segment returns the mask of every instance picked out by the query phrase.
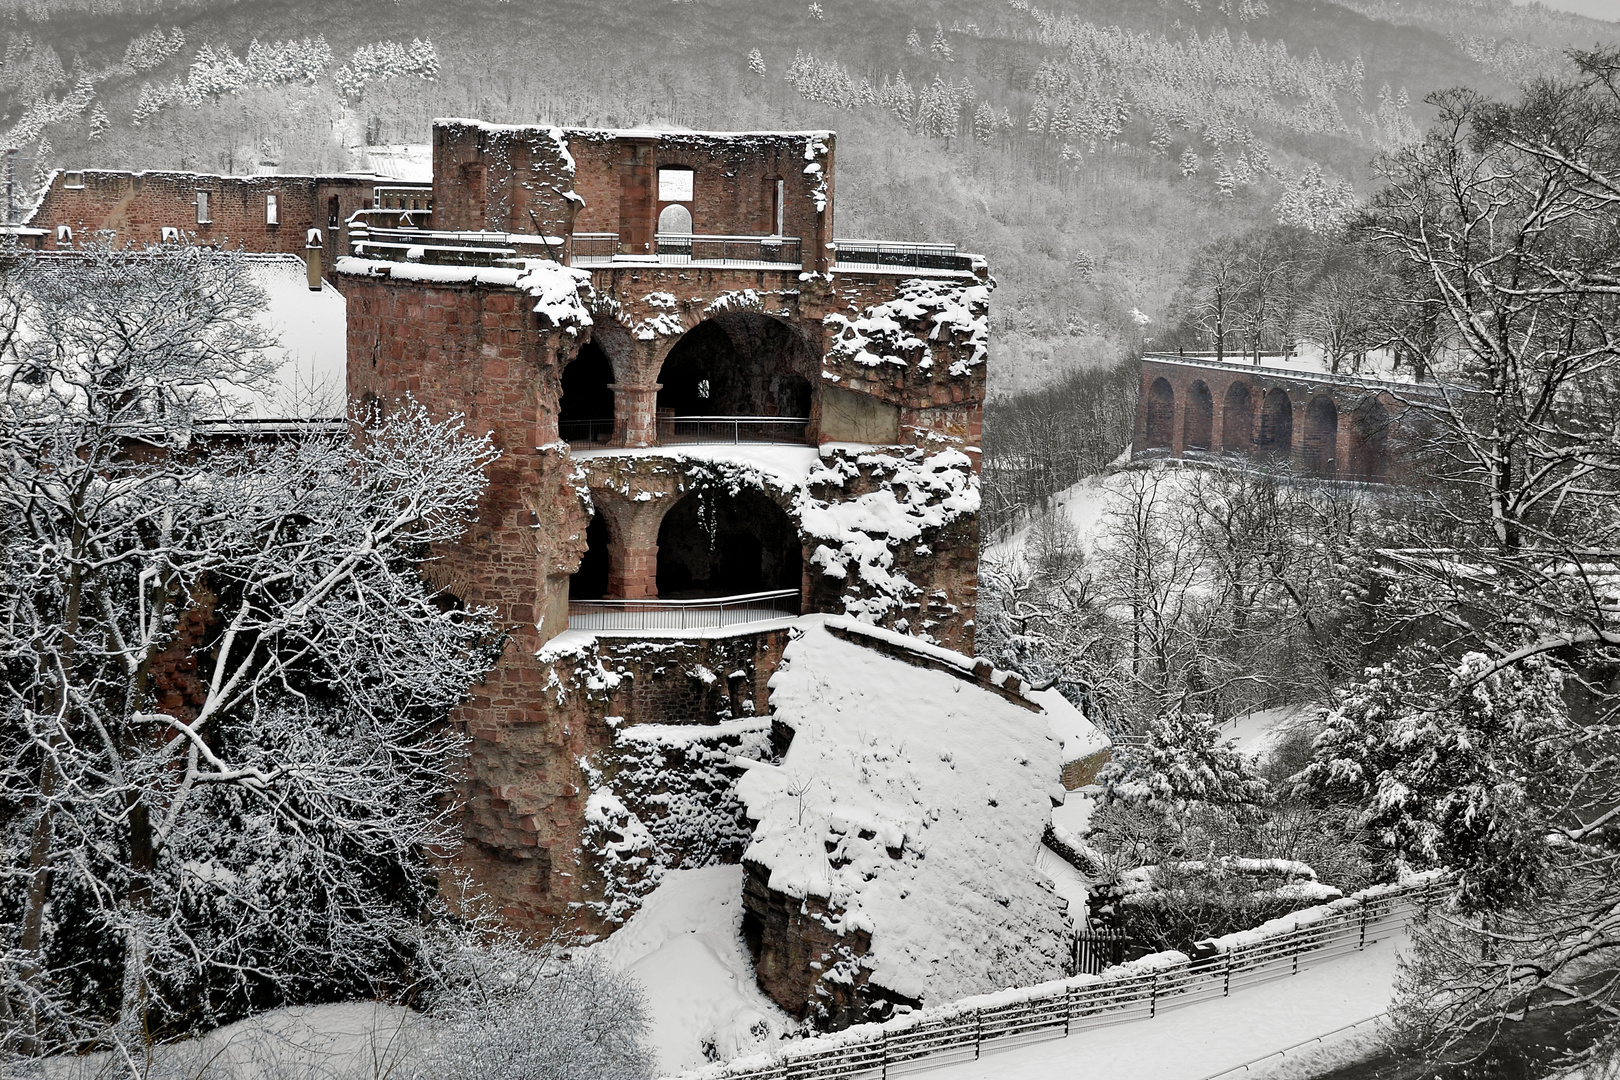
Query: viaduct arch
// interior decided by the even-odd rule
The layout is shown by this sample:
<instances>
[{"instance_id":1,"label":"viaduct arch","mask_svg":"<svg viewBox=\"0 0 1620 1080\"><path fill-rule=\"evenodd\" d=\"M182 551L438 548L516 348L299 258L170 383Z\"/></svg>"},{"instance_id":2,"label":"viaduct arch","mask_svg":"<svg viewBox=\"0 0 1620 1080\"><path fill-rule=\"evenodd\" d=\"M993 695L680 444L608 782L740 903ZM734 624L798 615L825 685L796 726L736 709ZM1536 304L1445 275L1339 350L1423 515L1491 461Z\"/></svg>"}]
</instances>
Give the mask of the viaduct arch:
<instances>
[{"instance_id":1,"label":"viaduct arch","mask_svg":"<svg viewBox=\"0 0 1620 1080\"><path fill-rule=\"evenodd\" d=\"M1391 434L1406 406L1395 395L1396 386L1378 381L1181 357L1148 355L1143 358L1133 451L1136 457L1194 457L1215 462L1224 458L1250 458L1284 466L1297 476L1379 483L1397 481L1405 471Z\"/></svg>"}]
</instances>

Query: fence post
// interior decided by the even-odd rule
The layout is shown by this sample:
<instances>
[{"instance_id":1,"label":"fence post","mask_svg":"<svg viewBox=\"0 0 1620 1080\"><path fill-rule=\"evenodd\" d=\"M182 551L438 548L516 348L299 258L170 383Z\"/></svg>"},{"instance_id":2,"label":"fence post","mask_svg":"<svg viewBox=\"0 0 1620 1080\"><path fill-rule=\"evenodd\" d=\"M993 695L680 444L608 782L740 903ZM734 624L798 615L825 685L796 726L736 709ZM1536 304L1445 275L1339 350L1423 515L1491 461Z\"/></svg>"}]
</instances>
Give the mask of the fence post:
<instances>
[{"instance_id":1,"label":"fence post","mask_svg":"<svg viewBox=\"0 0 1620 1080\"><path fill-rule=\"evenodd\" d=\"M974 1038L975 1060L979 1059L981 1055L982 1041L982 1010L974 1010Z\"/></svg>"},{"instance_id":2,"label":"fence post","mask_svg":"<svg viewBox=\"0 0 1620 1080\"><path fill-rule=\"evenodd\" d=\"M1224 954L1223 973L1223 997L1230 997L1230 985L1232 970L1232 953L1229 951Z\"/></svg>"},{"instance_id":3,"label":"fence post","mask_svg":"<svg viewBox=\"0 0 1620 1080\"><path fill-rule=\"evenodd\" d=\"M1158 972L1154 971L1150 980L1150 1007L1149 1018L1156 1018Z\"/></svg>"},{"instance_id":4,"label":"fence post","mask_svg":"<svg viewBox=\"0 0 1620 1080\"><path fill-rule=\"evenodd\" d=\"M1368 906L1364 900L1360 912L1360 934L1358 946L1358 951L1364 950L1366 945L1368 913Z\"/></svg>"}]
</instances>

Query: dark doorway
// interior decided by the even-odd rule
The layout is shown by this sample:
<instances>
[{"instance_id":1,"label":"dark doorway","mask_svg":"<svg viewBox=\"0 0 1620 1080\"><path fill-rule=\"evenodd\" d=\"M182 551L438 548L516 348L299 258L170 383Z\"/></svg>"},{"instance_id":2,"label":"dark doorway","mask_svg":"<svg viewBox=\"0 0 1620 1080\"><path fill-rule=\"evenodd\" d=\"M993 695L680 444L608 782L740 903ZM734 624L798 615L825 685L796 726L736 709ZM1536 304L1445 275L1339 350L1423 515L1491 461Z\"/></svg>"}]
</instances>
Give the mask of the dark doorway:
<instances>
[{"instance_id":1,"label":"dark doorway","mask_svg":"<svg viewBox=\"0 0 1620 1080\"><path fill-rule=\"evenodd\" d=\"M1265 394L1263 401L1258 448L1261 454L1274 459L1286 460L1291 456L1293 441L1292 418L1292 403L1287 393L1280 389L1274 389Z\"/></svg>"},{"instance_id":2,"label":"dark doorway","mask_svg":"<svg viewBox=\"0 0 1620 1080\"><path fill-rule=\"evenodd\" d=\"M1347 465L1347 479L1374 482L1385 479L1387 466L1386 447L1390 423L1388 412L1376 398L1369 399L1356 409L1351 418L1349 458Z\"/></svg>"},{"instance_id":3,"label":"dark doorway","mask_svg":"<svg viewBox=\"0 0 1620 1080\"><path fill-rule=\"evenodd\" d=\"M587 546L578 569L570 578L569 589L569 600L595 600L605 598L608 592L611 564L609 549L609 533L605 522L599 513L590 519L585 535Z\"/></svg>"},{"instance_id":4,"label":"dark doorway","mask_svg":"<svg viewBox=\"0 0 1620 1080\"><path fill-rule=\"evenodd\" d=\"M657 588L660 599L695 599L801 587L802 555L797 529L784 511L759 491L743 490L734 495L704 489L687 495L665 515L658 536Z\"/></svg>"},{"instance_id":5,"label":"dark doorway","mask_svg":"<svg viewBox=\"0 0 1620 1080\"><path fill-rule=\"evenodd\" d=\"M1212 441L1213 413L1212 397L1206 384L1200 380L1191 385L1185 406L1183 447L1187 449L1210 449Z\"/></svg>"},{"instance_id":6,"label":"dark doorway","mask_svg":"<svg viewBox=\"0 0 1620 1080\"><path fill-rule=\"evenodd\" d=\"M1166 447L1172 444L1175 406L1174 392L1167 380L1157 377L1149 388L1146 416L1146 444L1147 448Z\"/></svg>"},{"instance_id":7,"label":"dark doorway","mask_svg":"<svg viewBox=\"0 0 1620 1080\"><path fill-rule=\"evenodd\" d=\"M1302 446L1302 463L1307 475L1331 479L1335 475L1336 465L1338 422L1338 410L1331 397L1324 394L1312 399L1307 408Z\"/></svg>"},{"instance_id":8,"label":"dark doorway","mask_svg":"<svg viewBox=\"0 0 1620 1080\"><path fill-rule=\"evenodd\" d=\"M571 442L607 442L613 437L615 410L612 364L601 348L593 342L588 342L580 350L576 358L565 367L561 379L562 394L559 404L559 437Z\"/></svg>"},{"instance_id":9,"label":"dark doorway","mask_svg":"<svg viewBox=\"0 0 1620 1080\"><path fill-rule=\"evenodd\" d=\"M776 319L755 313L727 313L700 323L679 340L668 355L659 373L658 411L665 417L768 417L774 422L760 425L759 435L796 441L804 437L813 405L815 381L820 375L820 359L795 329Z\"/></svg>"},{"instance_id":10,"label":"dark doorway","mask_svg":"<svg viewBox=\"0 0 1620 1080\"><path fill-rule=\"evenodd\" d=\"M1222 449L1227 452L1249 453L1253 448L1253 402L1249 387L1245 382L1234 382L1228 387L1223 408Z\"/></svg>"}]
</instances>

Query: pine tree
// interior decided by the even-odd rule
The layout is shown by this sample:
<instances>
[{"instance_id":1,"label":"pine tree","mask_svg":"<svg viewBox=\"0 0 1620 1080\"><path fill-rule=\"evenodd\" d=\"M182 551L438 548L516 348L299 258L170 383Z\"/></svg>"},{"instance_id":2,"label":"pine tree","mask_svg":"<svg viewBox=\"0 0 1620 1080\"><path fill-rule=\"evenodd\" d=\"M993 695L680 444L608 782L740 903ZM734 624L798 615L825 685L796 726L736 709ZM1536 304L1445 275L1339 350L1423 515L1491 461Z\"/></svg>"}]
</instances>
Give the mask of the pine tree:
<instances>
[{"instance_id":1,"label":"pine tree","mask_svg":"<svg viewBox=\"0 0 1620 1080\"><path fill-rule=\"evenodd\" d=\"M918 31L914 26L909 32L906 39L906 47L911 51L917 53L922 53L922 42Z\"/></svg>"},{"instance_id":2,"label":"pine tree","mask_svg":"<svg viewBox=\"0 0 1620 1080\"><path fill-rule=\"evenodd\" d=\"M89 125L88 138L92 140L98 140L102 138L111 125L107 112L101 102L97 101L92 108L89 119Z\"/></svg>"},{"instance_id":3,"label":"pine tree","mask_svg":"<svg viewBox=\"0 0 1620 1080\"><path fill-rule=\"evenodd\" d=\"M819 2L811 2L808 7L807 14L813 20L824 20L824 10Z\"/></svg>"},{"instance_id":4,"label":"pine tree","mask_svg":"<svg viewBox=\"0 0 1620 1080\"><path fill-rule=\"evenodd\" d=\"M55 169L52 163L53 151L50 143L47 137L41 137L35 153L34 181L33 185L35 192L43 192L50 182Z\"/></svg>"},{"instance_id":5,"label":"pine tree","mask_svg":"<svg viewBox=\"0 0 1620 1080\"><path fill-rule=\"evenodd\" d=\"M756 48L750 51L748 58L748 63L749 69L754 75L764 78L767 74L765 65L760 49Z\"/></svg>"},{"instance_id":6,"label":"pine tree","mask_svg":"<svg viewBox=\"0 0 1620 1080\"><path fill-rule=\"evenodd\" d=\"M945 31L940 23L936 21L935 33L929 48L930 54L937 59L946 62L954 62L954 57L953 51L945 35Z\"/></svg>"},{"instance_id":7,"label":"pine tree","mask_svg":"<svg viewBox=\"0 0 1620 1080\"><path fill-rule=\"evenodd\" d=\"M1211 165L1216 173L1215 184L1220 194L1224 197L1229 198L1233 196L1236 184L1236 179L1225 158L1224 150L1217 149L1211 160Z\"/></svg>"},{"instance_id":8,"label":"pine tree","mask_svg":"<svg viewBox=\"0 0 1620 1080\"><path fill-rule=\"evenodd\" d=\"M987 145L993 139L996 128L996 113L988 101L982 101L975 112L973 123L973 135L976 142Z\"/></svg>"},{"instance_id":9,"label":"pine tree","mask_svg":"<svg viewBox=\"0 0 1620 1080\"><path fill-rule=\"evenodd\" d=\"M1197 175L1201 166L1201 160L1198 154L1189 147L1182 153L1178 164L1181 176L1187 178Z\"/></svg>"}]
</instances>

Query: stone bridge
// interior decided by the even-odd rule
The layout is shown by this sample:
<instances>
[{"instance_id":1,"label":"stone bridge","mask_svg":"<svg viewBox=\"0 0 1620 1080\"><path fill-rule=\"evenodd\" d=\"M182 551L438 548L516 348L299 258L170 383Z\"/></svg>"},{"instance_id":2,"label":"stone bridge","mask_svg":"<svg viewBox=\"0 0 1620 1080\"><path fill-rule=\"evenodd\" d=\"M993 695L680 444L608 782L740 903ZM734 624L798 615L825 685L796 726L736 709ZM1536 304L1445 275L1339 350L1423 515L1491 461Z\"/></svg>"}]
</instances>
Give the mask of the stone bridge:
<instances>
[{"instance_id":1,"label":"stone bridge","mask_svg":"<svg viewBox=\"0 0 1620 1080\"><path fill-rule=\"evenodd\" d=\"M1403 398L1424 390L1409 384L1172 355L1146 354L1143 358L1132 455L1138 459L1166 456L1194 459L1239 456L1284 466L1298 476L1379 483L1400 480L1407 456L1398 437L1399 420L1409 406Z\"/></svg>"}]
</instances>

